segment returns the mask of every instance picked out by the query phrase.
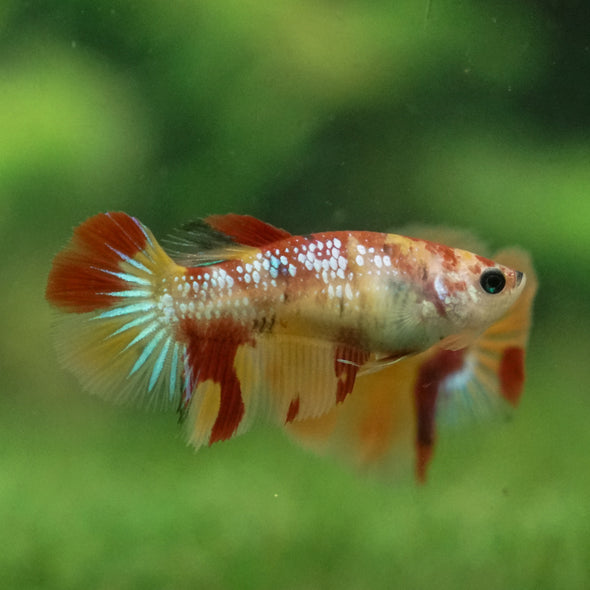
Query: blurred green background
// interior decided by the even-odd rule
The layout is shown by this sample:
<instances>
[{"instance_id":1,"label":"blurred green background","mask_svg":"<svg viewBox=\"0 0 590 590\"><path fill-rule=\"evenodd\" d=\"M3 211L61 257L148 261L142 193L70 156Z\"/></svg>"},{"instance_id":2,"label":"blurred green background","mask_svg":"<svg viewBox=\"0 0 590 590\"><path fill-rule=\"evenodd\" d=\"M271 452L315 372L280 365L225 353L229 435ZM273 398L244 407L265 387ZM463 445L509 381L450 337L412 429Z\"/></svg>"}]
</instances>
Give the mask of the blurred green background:
<instances>
[{"instance_id":1,"label":"blurred green background","mask_svg":"<svg viewBox=\"0 0 590 590\"><path fill-rule=\"evenodd\" d=\"M176 0L172 1L4 0L0 6L0 235L2 239L0 449L0 587L5 588L281 588L586 588L590 586L590 473L588 297L590 282L590 10L586 0L399 0ZM173 417L113 407L79 392L79 385L56 365L50 337L51 313L42 296L52 257L84 218L105 210L123 210L138 217L160 237L191 218L230 211L252 214L298 233L329 229L385 229L415 222L470 228L495 247L518 243L532 252L540 278L526 392L512 423L478 424L442 434L427 486L419 488L409 479L392 486L354 474L338 464L306 454L275 430L262 430L196 454L185 446Z\"/></svg>"}]
</instances>

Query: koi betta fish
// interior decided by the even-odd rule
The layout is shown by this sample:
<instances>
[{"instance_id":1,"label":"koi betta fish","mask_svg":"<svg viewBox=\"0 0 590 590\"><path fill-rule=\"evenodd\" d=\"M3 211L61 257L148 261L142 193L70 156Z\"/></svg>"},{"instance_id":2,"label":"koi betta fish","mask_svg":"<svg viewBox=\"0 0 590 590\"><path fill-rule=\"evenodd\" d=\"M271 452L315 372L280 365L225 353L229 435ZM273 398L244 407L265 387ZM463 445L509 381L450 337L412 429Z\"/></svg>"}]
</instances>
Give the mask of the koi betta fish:
<instances>
[{"instance_id":1,"label":"koi betta fish","mask_svg":"<svg viewBox=\"0 0 590 590\"><path fill-rule=\"evenodd\" d=\"M285 426L298 441L317 450L343 455L359 465L387 465L403 447L414 447L416 474L423 481L436 437L435 418L442 407L461 407L477 412L482 407L517 403L524 383L524 360L536 281L528 256L519 250L500 252L494 260L432 241L384 233L345 231L296 236L246 215L213 216L186 226L176 238L177 252L169 256L146 226L122 211L96 215L77 227L69 244L54 258L45 297L60 313L56 323L58 354L89 391L117 401L178 410L188 429L189 441L197 448L247 432L258 420Z\"/></svg>"}]
</instances>

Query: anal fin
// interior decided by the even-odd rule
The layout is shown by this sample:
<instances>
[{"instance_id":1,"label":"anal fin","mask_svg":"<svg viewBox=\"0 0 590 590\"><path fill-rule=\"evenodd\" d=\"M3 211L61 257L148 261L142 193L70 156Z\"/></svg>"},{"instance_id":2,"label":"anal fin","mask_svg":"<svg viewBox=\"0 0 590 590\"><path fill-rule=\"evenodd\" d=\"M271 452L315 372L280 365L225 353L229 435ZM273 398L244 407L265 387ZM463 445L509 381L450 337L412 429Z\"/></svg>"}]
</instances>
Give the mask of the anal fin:
<instances>
[{"instance_id":1,"label":"anal fin","mask_svg":"<svg viewBox=\"0 0 590 590\"><path fill-rule=\"evenodd\" d=\"M190 404L188 424L190 442L197 447L229 438L247 431L257 422L264 421L282 425L320 416L344 400L353 389L357 373L368 356L365 351L324 341L281 335L261 335L251 338L226 324L214 335L203 336L194 332L189 336L188 351L191 373L194 377L194 392Z\"/></svg>"}]
</instances>

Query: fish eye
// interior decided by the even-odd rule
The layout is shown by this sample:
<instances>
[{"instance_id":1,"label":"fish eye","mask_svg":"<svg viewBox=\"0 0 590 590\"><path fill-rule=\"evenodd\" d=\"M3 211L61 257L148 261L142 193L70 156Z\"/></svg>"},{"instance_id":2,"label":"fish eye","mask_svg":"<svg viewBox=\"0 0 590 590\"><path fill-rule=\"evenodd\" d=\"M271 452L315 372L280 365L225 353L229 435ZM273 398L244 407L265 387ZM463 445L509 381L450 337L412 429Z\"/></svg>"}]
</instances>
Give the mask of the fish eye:
<instances>
[{"instance_id":1,"label":"fish eye","mask_svg":"<svg viewBox=\"0 0 590 590\"><path fill-rule=\"evenodd\" d=\"M488 269L483 272L480 278L480 284L485 292L491 294L496 294L502 291L506 283L506 279L503 273L499 269L493 268L492 269Z\"/></svg>"}]
</instances>

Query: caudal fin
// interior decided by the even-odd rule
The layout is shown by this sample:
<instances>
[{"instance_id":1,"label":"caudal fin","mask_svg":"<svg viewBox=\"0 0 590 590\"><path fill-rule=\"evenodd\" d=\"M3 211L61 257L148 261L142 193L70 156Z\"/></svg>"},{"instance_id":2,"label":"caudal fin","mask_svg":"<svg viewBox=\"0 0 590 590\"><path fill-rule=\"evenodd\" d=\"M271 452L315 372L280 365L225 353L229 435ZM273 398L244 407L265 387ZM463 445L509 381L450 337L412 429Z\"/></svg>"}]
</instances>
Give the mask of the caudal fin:
<instances>
[{"instance_id":1,"label":"caudal fin","mask_svg":"<svg viewBox=\"0 0 590 590\"><path fill-rule=\"evenodd\" d=\"M175 406L180 402L184 345L176 340L174 330L162 300L166 293L166 281L183 272L184 268L176 265L157 243L151 232L136 219L121 212L110 212L92 217L76 228L69 244L55 256L48 280L46 297L59 313L56 321L57 347L62 361L80 380L89 391L113 400L160 407Z\"/></svg>"}]
</instances>

